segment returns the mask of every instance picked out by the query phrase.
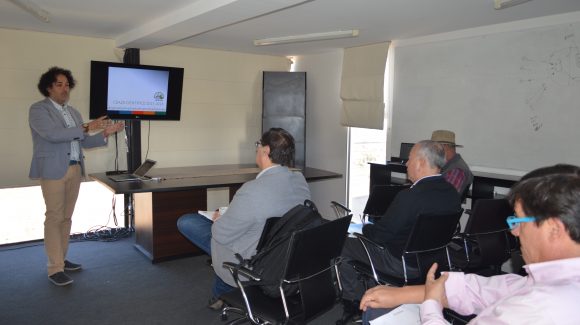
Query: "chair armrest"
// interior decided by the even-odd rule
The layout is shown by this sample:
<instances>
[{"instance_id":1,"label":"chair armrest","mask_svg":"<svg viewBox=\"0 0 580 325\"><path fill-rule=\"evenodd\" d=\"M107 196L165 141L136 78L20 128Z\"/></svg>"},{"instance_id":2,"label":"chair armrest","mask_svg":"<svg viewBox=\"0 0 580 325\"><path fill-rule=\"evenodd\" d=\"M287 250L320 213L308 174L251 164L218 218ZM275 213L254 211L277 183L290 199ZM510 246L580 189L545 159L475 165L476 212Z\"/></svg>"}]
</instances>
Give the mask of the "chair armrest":
<instances>
[{"instance_id":1,"label":"chair armrest","mask_svg":"<svg viewBox=\"0 0 580 325\"><path fill-rule=\"evenodd\" d=\"M363 245L364 246L369 244L379 249L384 250L385 248L386 247L382 246L374 241L363 235L359 233L354 233L354 236L360 240Z\"/></svg>"},{"instance_id":2,"label":"chair armrest","mask_svg":"<svg viewBox=\"0 0 580 325\"><path fill-rule=\"evenodd\" d=\"M351 212L351 210L342 204L335 201L331 201L331 205L334 210L335 213L337 218L340 218L350 214Z\"/></svg>"},{"instance_id":3,"label":"chair armrest","mask_svg":"<svg viewBox=\"0 0 580 325\"><path fill-rule=\"evenodd\" d=\"M343 257L339 256L332 260L328 267L325 268L315 273L311 274L307 274L305 275L303 274L298 277L296 277L288 279L284 279L283 282L291 284L310 279L311 278L315 277L329 270L334 268L335 270L338 265L342 263Z\"/></svg>"},{"instance_id":4,"label":"chair armrest","mask_svg":"<svg viewBox=\"0 0 580 325\"><path fill-rule=\"evenodd\" d=\"M374 247L382 251L386 249L382 246L361 234L357 233L354 233L354 235L359 241L362 245L364 249L372 271L372 274L373 278L377 284L380 284L379 277L376 270L372 257L369 250L369 247Z\"/></svg>"},{"instance_id":5,"label":"chair armrest","mask_svg":"<svg viewBox=\"0 0 580 325\"><path fill-rule=\"evenodd\" d=\"M255 273L251 270L243 266L243 262L244 262L238 254L236 254L240 261L239 263L225 262L221 266L229 270L233 277L241 293L242 298L245 306L246 317L248 317L253 323L257 324L259 323L257 318L255 318L251 305L249 301L248 296L244 287L244 282L240 281L238 274L240 274L245 277L246 277L252 281L261 281L261 278ZM225 313L227 307L222 310L222 318ZM244 310L239 309L243 314Z\"/></svg>"},{"instance_id":6,"label":"chair armrest","mask_svg":"<svg viewBox=\"0 0 580 325\"><path fill-rule=\"evenodd\" d=\"M253 281L261 281L261 279L260 275L259 275L253 271L237 263L228 262L224 262L223 267L229 270L236 279L237 275L237 274L241 275Z\"/></svg>"},{"instance_id":7,"label":"chair armrest","mask_svg":"<svg viewBox=\"0 0 580 325\"><path fill-rule=\"evenodd\" d=\"M450 248L454 251L463 251L465 250L464 245L463 239L459 238L453 238L451 242L448 245L449 249ZM461 241L461 244L457 243L457 241ZM463 245L461 245L462 243Z\"/></svg>"}]
</instances>

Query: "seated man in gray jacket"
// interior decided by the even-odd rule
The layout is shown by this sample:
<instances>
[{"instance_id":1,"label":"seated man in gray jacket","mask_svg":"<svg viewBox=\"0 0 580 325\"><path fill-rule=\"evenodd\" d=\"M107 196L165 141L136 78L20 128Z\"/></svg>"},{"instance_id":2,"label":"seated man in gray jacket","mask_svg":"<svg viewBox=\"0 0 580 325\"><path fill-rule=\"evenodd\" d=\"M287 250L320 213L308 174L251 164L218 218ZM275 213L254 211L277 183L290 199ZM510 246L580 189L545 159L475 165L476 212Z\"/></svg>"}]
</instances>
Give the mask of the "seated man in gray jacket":
<instances>
[{"instance_id":1,"label":"seated man in gray jacket","mask_svg":"<svg viewBox=\"0 0 580 325\"><path fill-rule=\"evenodd\" d=\"M311 198L309 188L303 175L299 172L293 172L287 168L294 166L294 155L295 149L293 136L282 128L272 128L264 133L260 140L256 142L256 162L261 171L255 179L244 184L237 192L233 198L227 210L222 216L215 212L213 222L196 213L186 214L179 218L177 225L180 232L197 246L208 254L212 256L213 266L216 275L213 291L213 296L208 307L219 311L224 303L218 299L220 295L233 289L235 283L230 273L222 267L224 261L236 262L235 253L239 254L246 259L255 254L257 245L266 220L271 217L280 217L293 207Z\"/></svg>"}]
</instances>

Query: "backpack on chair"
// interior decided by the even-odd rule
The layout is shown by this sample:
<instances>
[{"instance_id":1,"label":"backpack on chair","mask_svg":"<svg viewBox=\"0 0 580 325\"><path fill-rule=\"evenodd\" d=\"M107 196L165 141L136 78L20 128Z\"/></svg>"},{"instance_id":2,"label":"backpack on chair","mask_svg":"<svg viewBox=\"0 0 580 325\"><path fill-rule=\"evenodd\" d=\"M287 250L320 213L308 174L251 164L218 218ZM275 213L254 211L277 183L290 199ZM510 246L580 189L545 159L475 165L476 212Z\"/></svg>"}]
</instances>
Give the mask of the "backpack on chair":
<instances>
[{"instance_id":1,"label":"backpack on chair","mask_svg":"<svg viewBox=\"0 0 580 325\"><path fill-rule=\"evenodd\" d=\"M270 297L280 297L280 293L279 286L285 270L285 261L291 236L296 231L313 228L324 223L325 219L321 217L314 203L309 200L305 200L304 204L300 204L291 209L280 218L268 229L264 229L257 253L244 263L246 265L261 277L261 281L254 283L260 286L263 292ZM291 295L298 292L298 284L292 284L284 286L284 291L285 295Z\"/></svg>"}]
</instances>

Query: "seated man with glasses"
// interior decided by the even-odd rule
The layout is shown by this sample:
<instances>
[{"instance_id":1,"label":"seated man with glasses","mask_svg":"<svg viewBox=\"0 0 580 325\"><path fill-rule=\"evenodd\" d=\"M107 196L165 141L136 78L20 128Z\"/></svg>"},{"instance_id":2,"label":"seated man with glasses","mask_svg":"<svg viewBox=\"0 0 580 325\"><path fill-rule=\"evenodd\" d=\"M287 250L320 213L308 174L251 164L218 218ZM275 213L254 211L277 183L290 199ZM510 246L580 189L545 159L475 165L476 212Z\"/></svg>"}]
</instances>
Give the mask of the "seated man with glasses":
<instances>
[{"instance_id":1,"label":"seated man with glasses","mask_svg":"<svg viewBox=\"0 0 580 325\"><path fill-rule=\"evenodd\" d=\"M290 209L310 198L309 188L302 173L291 171L288 167L293 167L295 150L294 140L291 134L280 128L272 128L263 134L260 140L256 142L256 163L261 171L254 180L246 182L235 194L226 212L221 215L216 212L213 217L213 222L197 213L186 214L179 218L177 224L179 231L197 246L212 257L213 265L216 276L213 288L213 296L208 307L215 310L221 309L223 302L218 299L221 295L233 289L235 283L229 271L222 267L223 262L238 262L234 254L240 254L245 260L255 254L256 247L267 219L271 217L280 217Z\"/></svg>"},{"instance_id":2,"label":"seated man with glasses","mask_svg":"<svg viewBox=\"0 0 580 325\"><path fill-rule=\"evenodd\" d=\"M373 308L392 308L404 303L421 303L421 320L423 324L447 324L442 315L442 306L447 307L463 315L478 314L469 324L577 324L579 319L578 302L580 298L580 178L577 173L562 173L531 177L526 177L512 188L509 196L516 215L508 218L507 223L513 234L519 238L528 276L513 274L486 277L458 272L444 273L440 278L435 279L436 263L432 266L425 285L396 288L381 286L368 290L365 294L360 305L361 309L369 311Z\"/></svg>"}]
</instances>

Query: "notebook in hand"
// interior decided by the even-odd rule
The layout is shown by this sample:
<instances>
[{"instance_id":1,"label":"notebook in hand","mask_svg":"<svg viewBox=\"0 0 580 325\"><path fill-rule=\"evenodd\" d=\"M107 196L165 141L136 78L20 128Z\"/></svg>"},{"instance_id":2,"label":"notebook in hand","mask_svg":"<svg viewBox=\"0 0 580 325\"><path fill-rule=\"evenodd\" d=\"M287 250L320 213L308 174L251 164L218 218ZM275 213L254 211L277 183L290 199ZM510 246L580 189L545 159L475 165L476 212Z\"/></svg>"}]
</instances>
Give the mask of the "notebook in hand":
<instances>
[{"instance_id":1,"label":"notebook in hand","mask_svg":"<svg viewBox=\"0 0 580 325\"><path fill-rule=\"evenodd\" d=\"M137 180L147 180L150 178L145 175L156 163L156 161L150 159L146 159L135 171L134 173L130 174L110 175L108 178L116 182L132 181Z\"/></svg>"}]
</instances>

